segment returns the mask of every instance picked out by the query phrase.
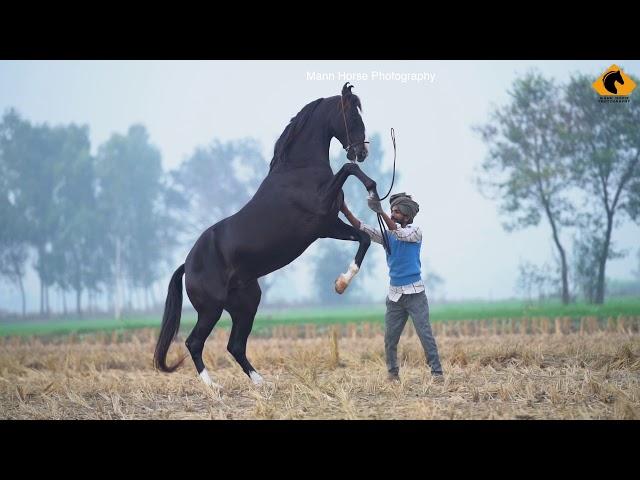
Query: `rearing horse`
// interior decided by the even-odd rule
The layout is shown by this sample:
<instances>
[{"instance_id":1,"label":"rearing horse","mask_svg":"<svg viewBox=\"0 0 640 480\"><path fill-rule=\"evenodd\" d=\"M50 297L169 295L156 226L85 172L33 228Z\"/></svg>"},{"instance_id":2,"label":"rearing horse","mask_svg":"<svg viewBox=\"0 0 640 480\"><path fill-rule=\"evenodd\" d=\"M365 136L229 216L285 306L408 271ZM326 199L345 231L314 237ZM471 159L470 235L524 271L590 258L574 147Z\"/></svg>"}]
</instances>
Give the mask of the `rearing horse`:
<instances>
[{"instance_id":1,"label":"rearing horse","mask_svg":"<svg viewBox=\"0 0 640 480\"><path fill-rule=\"evenodd\" d=\"M172 366L166 364L167 352L179 329L182 304L182 274L185 278L186 292L198 315L197 323L185 342L200 377L207 385L216 386L206 370L202 357L205 342L225 309L230 313L232 324L227 349L255 384L262 384L262 378L246 357L246 347L261 297L258 279L289 264L298 257L318 238L330 238L360 242L358 251L347 272L336 280L336 292L342 293L359 268L370 244L370 236L339 220L338 214L343 202L342 186L350 175L354 175L363 183L371 198L378 199L375 182L365 175L354 161L363 162L368 153L365 138L365 126L360 114L361 102L347 82L338 96L317 99L304 107L289 123L276 143L268 174L251 200L237 213L218 222L203 232L190 251L183 265L179 266L170 279L160 334L155 348L154 365L164 372L173 372L185 358ZM329 152L330 142L335 136L347 152L348 161L335 175L330 167Z\"/></svg>"}]
</instances>

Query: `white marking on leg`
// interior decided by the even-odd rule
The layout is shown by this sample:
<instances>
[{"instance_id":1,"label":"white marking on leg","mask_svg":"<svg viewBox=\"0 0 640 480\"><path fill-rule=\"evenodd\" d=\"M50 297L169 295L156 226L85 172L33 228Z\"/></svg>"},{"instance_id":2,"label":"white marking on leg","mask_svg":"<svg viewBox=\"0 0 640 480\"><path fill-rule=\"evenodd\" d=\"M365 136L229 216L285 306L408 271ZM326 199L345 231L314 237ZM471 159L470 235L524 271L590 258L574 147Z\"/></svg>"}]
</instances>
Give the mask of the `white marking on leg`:
<instances>
[{"instance_id":1,"label":"white marking on leg","mask_svg":"<svg viewBox=\"0 0 640 480\"><path fill-rule=\"evenodd\" d=\"M254 384L255 385L261 385L264 381L263 377L255 371L251 371L250 373L250 377Z\"/></svg>"},{"instance_id":2,"label":"white marking on leg","mask_svg":"<svg viewBox=\"0 0 640 480\"><path fill-rule=\"evenodd\" d=\"M350 283L352 279L359 271L359 267L355 263L355 261L352 261L346 273L340 274L335 283L335 288L337 293L343 293L346 289Z\"/></svg>"},{"instance_id":3,"label":"white marking on leg","mask_svg":"<svg viewBox=\"0 0 640 480\"><path fill-rule=\"evenodd\" d=\"M349 284L354 276L358 273L359 269L359 267L354 263L356 262L351 262L351 263L346 273L343 274L344 276L345 281Z\"/></svg>"},{"instance_id":4,"label":"white marking on leg","mask_svg":"<svg viewBox=\"0 0 640 480\"><path fill-rule=\"evenodd\" d=\"M221 388L221 385L218 384L213 381L209 375L207 370L205 367L199 375L201 379L207 386L215 388Z\"/></svg>"},{"instance_id":5,"label":"white marking on leg","mask_svg":"<svg viewBox=\"0 0 640 480\"><path fill-rule=\"evenodd\" d=\"M341 273L336 280L335 284L336 292L341 293L345 291L351 282L354 276L360 269L356 264L356 262L351 262L351 264L345 273Z\"/></svg>"},{"instance_id":6,"label":"white marking on leg","mask_svg":"<svg viewBox=\"0 0 640 480\"><path fill-rule=\"evenodd\" d=\"M355 262L356 261L352 261L349 267L349 271L353 272L353 276L354 275L359 272L359 268Z\"/></svg>"}]
</instances>

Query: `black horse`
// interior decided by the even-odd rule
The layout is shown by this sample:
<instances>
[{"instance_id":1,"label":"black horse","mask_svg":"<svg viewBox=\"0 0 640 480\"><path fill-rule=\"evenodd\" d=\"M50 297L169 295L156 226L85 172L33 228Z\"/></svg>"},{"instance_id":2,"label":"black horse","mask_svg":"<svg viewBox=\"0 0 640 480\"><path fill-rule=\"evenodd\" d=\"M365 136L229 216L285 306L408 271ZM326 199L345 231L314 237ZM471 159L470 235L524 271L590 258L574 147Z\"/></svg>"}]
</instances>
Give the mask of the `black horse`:
<instances>
[{"instance_id":1,"label":"black horse","mask_svg":"<svg viewBox=\"0 0 640 480\"><path fill-rule=\"evenodd\" d=\"M246 358L246 346L262 294L257 279L283 267L299 257L317 238L330 238L360 242L358 251L346 274L340 275L336 281L336 292L342 293L360 266L370 243L368 235L341 221L337 216L343 201L342 185L353 174L363 183L371 198L379 199L375 182L365 175L354 161L363 162L368 153L365 138L365 128L360 112L362 107L359 98L351 92L352 87L348 83L343 86L341 95L318 99L305 106L289 123L276 143L268 174L251 200L237 213L220 221L203 232L189 253L184 264L177 269L170 280L161 329L154 356L155 367L166 372L174 371L184 359L171 367L166 364L168 348L178 332L182 305L182 277L184 273L187 294L198 314L197 323L185 342L201 378L207 385L218 386L211 379L202 360L204 343L225 309L233 320L227 349L255 384L262 384L262 378ZM338 139L347 152L348 162L334 175L329 162L329 146L333 136Z\"/></svg>"}]
</instances>

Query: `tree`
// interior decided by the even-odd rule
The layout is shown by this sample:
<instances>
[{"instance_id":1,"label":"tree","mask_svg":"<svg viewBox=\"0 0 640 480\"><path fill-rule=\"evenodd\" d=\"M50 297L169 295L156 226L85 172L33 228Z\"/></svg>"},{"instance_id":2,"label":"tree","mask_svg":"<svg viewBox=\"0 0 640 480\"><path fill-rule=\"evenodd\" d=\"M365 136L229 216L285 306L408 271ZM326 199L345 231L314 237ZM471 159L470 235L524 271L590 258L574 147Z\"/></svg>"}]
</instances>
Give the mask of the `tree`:
<instances>
[{"instance_id":1,"label":"tree","mask_svg":"<svg viewBox=\"0 0 640 480\"><path fill-rule=\"evenodd\" d=\"M631 272L634 278L630 280L608 279L606 287L608 295L623 296L631 296L640 297L640 248L636 255L637 266L638 268Z\"/></svg>"},{"instance_id":2,"label":"tree","mask_svg":"<svg viewBox=\"0 0 640 480\"><path fill-rule=\"evenodd\" d=\"M597 94L591 86L592 79L582 74L571 78L565 90L565 97L569 110L568 144L572 158L571 169L573 181L585 194L584 210L580 217L580 226L589 232L584 238L592 244L583 248L583 253L589 251L594 256L595 280L593 303L600 304L604 303L606 264L607 260L622 255L613 250L612 232L625 215L638 222L638 206L640 202L640 106L633 100L625 104L615 104L599 103Z\"/></svg>"},{"instance_id":3,"label":"tree","mask_svg":"<svg viewBox=\"0 0 640 480\"><path fill-rule=\"evenodd\" d=\"M559 285L556 274L548 264L538 266L529 262L522 262L519 266L519 274L517 282L517 290L524 294L529 302L533 300L533 293L536 292L538 300L543 300L557 293Z\"/></svg>"},{"instance_id":4,"label":"tree","mask_svg":"<svg viewBox=\"0 0 640 480\"><path fill-rule=\"evenodd\" d=\"M23 280L25 274L26 262L28 255L25 243L11 243L3 239L0 243L0 276L5 277L9 282L18 286L21 296L22 314L23 318L26 314L26 299Z\"/></svg>"},{"instance_id":5,"label":"tree","mask_svg":"<svg viewBox=\"0 0 640 480\"><path fill-rule=\"evenodd\" d=\"M16 172L3 152L6 144L11 141L11 129L7 128L4 119L0 125L0 217L2 221L0 225L0 276L5 277L9 282L18 286L21 295L22 305L22 315L26 316L26 299L23 281L28 256L25 217L21 213L16 203L16 196L18 192L19 178Z\"/></svg>"},{"instance_id":6,"label":"tree","mask_svg":"<svg viewBox=\"0 0 640 480\"><path fill-rule=\"evenodd\" d=\"M11 195L12 203L16 210L24 219L23 239L37 251L36 261L34 266L38 274L41 286L40 297L40 314L49 314L48 289L54 282L54 270L56 262L52 252L52 239L56 229L57 217L53 203L55 183L57 171L64 148L64 136L60 135L45 124L34 126L21 118L15 110L10 110L3 116L2 127L2 151L3 163L15 181L11 186Z\"/></svg>"},{"instance_id":7,"label":"tree","mask_svg":"<svg viewBox=\"0 0 640 480\"><path fill-rule=\"evenodd\" d=\"M103 258L111 260L110 276L115 284L115 315L119 319L123 307L125 280L133 287L147 287L159 276L158 265L163 259L168 260L167 248L176 236L176 231L168 229L163 223L161 213L166 193L159 150L150 144L148 133L143 125L132 125L126 135L114 134L98 151L96 167L97 179L97 209L106 228L105 237L107 255Z\"/></svg>"},{"instance_id":8,"label":"tree","mask_svg":"<svg viewBox=\"0 0 640 480\"><path fill-rule=\"evenodd\" d=\"M511 101L507 106L494 109L487 124L474 127L489 148L488 156L481 165L482 170L476 180L482 194L500 202L500 212L508 217L502 226L508 231L538 225L544 217L550 226L554 244L559 254L563 304L570 301L567 254L561 240L561 228L572 224L573 209L568 199L570 173L562 140L566 121L566 112L554 82L544 78L538 73L532 72L516 80L509 94Z\"/></svg>"},{"instance_id":9,"label":"tree","mask_svg":"<svg viewBox=\"0 0 640 480\"><path fill-rule=\"evenodd\" d=\"M80 127L73 125L58 127L53 131L63 138L60 142L63 148L56 167L55 185L52 206L56 215L56 227L51 240L51 259L54 263L52 276L63 292L71 288L76 292L76 310L79 317L82 312L82 291L97 291L99 283L106 282L108 276L104 260L106 252L104 239L106 234L105 227L97 213L95 163L90 153L89 131L87 126Z\"/></svg>"},{"instance_id":10,"label":"tree","mask_svg":"<svg viewBox=\"0 0 640 480\"><path fill-rule=\"evenodd\" d=\"M193 237L201 234L203 230L238 211L250 200L267 173L268 165L261 154L257 142L251 138L238 141L230 141L225 143L215 140L206 148L198 147L195 151L172 175L176 187L189 201L189 235Z\"/></svg>"}]
</instances>

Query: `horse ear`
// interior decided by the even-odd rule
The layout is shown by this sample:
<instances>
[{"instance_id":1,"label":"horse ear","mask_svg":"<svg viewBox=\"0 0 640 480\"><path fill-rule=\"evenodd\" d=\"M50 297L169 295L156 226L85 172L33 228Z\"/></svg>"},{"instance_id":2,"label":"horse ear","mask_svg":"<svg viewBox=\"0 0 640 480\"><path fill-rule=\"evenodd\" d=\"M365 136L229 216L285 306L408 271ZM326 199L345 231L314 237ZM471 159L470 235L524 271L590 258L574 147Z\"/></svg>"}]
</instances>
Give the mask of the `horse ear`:
<instances>
[{"instance_id":1,"label":"horse ear","mask_svg":"<svg viewBox=\"0 0 640 480\"><path fill-rule=\"evenodd\" d=\"M352 94L351 89L354 88L353 85L349 85L349 82L346 82L343 87L341 94L344 96L348 96Z\"/></svg>"}]
</instances>

